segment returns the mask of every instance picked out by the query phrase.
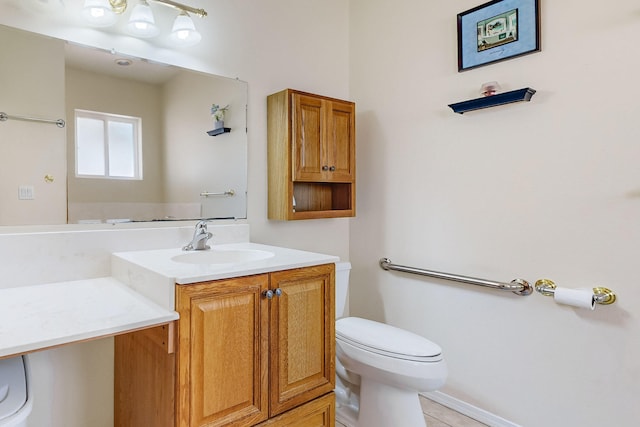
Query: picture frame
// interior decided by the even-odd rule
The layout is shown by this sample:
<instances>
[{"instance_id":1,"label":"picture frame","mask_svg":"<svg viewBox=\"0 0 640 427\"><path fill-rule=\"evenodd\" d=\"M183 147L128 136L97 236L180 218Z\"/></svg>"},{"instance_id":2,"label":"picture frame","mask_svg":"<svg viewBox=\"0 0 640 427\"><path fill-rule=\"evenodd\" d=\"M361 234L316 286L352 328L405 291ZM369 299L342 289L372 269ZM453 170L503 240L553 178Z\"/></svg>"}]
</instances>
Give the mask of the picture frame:
<instances>
[{"instance_id":1,"label":"picture frame","mask_svg":"<svg viewBox=\"0 0 640 427\"><path fill-rule=\"evenodd\" d=\"M458 57L458 68L459 72L533 53L540 51L540 33L539 0L494 0L457 14Z\"/></svg>"}]
</instances>

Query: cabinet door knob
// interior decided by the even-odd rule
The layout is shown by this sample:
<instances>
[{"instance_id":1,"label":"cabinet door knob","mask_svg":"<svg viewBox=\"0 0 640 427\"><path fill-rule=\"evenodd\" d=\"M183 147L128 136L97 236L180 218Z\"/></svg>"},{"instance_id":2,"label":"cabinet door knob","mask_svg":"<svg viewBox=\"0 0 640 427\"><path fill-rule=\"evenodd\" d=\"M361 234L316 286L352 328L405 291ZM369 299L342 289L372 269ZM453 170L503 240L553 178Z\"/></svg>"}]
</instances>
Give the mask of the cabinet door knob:
<instances>
[{"instance_id":1,"label":"cabinet door knob","mask_svg":"<svg viewBox=\"0 0 640 427\"><path fill-rule=\"evenodd\" d=\"M274 291L274 295L278 297L280 297L282 294L283 293L281 289L280 288L276 288Z\"/></svg>"},{"instance_id":2,"label":"cabinet door knob","mask_svg":"<svg viewBox=\"0 0 640 427\"><path fill-rule=\"evenodd\" d=\"M329 170L329 167L327 165L323 165L322 168L323 171L325 171Z\"/></svg>"},{"instance_id":3,"label":"cabinet door knob","mask_svg":"<svg viewBox=\"0 0 640 427\"><path fill-rule=\"evenodd\" d=\"M274 292L272 290L268 290L263 292L263 296L268 299L272 299L274 295Z\"/></svg>"},{"instance_id":4,"label":"cabinet door knob","mask_svg":"<svg viewBox=\"0 0 640 427\"><path fill-rule=\"evenodd\" d=\"M328 169L333 172L334 171L336 170L336 167L334 166L332 166Z\"/></svg>"}]
</instances>

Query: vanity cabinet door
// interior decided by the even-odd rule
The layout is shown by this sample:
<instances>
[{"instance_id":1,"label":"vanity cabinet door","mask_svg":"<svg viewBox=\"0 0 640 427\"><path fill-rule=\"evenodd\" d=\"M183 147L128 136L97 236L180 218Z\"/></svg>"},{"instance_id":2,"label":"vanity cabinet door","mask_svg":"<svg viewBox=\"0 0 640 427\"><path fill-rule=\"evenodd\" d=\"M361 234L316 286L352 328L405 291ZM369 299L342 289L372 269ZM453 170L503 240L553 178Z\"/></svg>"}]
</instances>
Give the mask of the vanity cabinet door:
<instances>
[{"instance_id":1,"label":"vanity cabinet door","mask_svg":"<svg viewBox=\"0 0 640 427\"><path fill-rule=\"evenodd\" d=\"M265 274L191 285L178 285L176 293L176 309L180 315L178 327L177 378L177 427L188 427L232 425L237 426L251 426L268 418L268 330L269 301L262 295L268 288L269 276Z\"/></svg>"},{"instance_id":2,"label":"vanity cabinet door","mask_svg":"<svg viewBox=\"0 0 640 427\"><path fill-rule=\"evenodd\" d=\"M272 418L265 422L258 425L260 427L335 427L335 397L333 392L332 392L280 415Z\"/></svg>"},{"instance_id":3,"label":"vanity cabinet door","mask_svg":"<svg viewBox=\"0 0 640 427\"><path fill-rule=\"evenodd\" d=\"M274 416L332 391L335 385L335 347L334 264L316 266L276 272L270 274L270 286L272 290L281 289L281 294L271 300L270 313L270 415Z\"/></svg>"}]
</instances>

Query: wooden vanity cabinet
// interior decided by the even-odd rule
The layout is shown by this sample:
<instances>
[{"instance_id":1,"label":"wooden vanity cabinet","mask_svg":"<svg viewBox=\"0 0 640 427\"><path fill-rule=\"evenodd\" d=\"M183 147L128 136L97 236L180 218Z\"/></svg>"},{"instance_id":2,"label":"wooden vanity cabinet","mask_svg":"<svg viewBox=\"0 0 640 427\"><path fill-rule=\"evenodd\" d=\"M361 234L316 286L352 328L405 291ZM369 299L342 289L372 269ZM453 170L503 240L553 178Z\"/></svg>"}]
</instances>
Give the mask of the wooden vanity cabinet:
<instances>
[{"instance_id":1,"label":"wooden vanity cabinet","mask_svg":"<svg viewBox=\"0 0 640 427\"><path fill-rule=\"evenodd\" d=\"M287 89L267 97L268 121L268 215L269 219L286 220L355 216L355 103L294 90Z\"/></svg>"},{"instance_id":2,"label":"wooden vanity cabinet","mask_svg":"<svg viewBox=\"0 0 640 427\"><path fill-rule=\"evenodd\" d=\"M144 343L139 336L143 331L116 338L116 426L171 425L178 427L251 426L334 426L335 347L334 264L322 265L202 283L176 286L176 309L180 315L177 328L176 354L171 354L158 345L150 350L140 345L121 345L132 340ZM171 418L169 423L135 424L126 420L155 420L162 416ZM149 366L163 360L165 375ZM166 390L167 378L172 378L173 390ZM131 384L142 384L141 375L148 386L140 385L133 391ZM150 401L150 405L137 405L141 398ZM275 293L272 298L266 297L269 290ZM126 359L135 359L137 363L126 363ZM144 372L151 371L156 377Z\"/></svg>"}]
</instances>

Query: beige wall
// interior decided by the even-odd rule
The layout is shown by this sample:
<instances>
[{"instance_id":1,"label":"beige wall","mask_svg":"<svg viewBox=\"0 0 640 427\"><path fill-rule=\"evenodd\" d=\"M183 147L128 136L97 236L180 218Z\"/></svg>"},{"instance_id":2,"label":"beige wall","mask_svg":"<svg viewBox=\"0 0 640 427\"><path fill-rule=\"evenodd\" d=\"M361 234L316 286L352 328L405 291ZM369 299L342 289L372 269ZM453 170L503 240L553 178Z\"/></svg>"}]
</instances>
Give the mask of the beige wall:
<instances>
[{"instance_id":1,"label":"beige wall","mask_svg":"<svg viewBox=\"0 0 640 427\"><path fill-rule=\"evenodd\" d=\"M2 175L0 182L0 224L26 225L31 224L57 224L66 222L66 197L65 144L66 128L59 128L54 124L30 122L10 119L0 123L0 168ZM0 98L0 111L10 115L33 117L56 120L65 117L64 106L64 72L63 43L52 39L40 44L39 38L1 27L0 40L12 40L0 44L2 94ZM32 186L34 190L34 200L18 200L18 190L21 185ZM53 183L45 180L45 175L53 176ZM37 52L27 58L24 51ZM26 85L16 85L15 81L26 81Z\"/></svg>"},{"instance_id":2,"label":"beige wall","mask_svg":"<svg viewBox=\"0 0 640 427\"><path fill-rule=\"evenodd\" d=\"M636 72L640 65L636 38L640 31L640 10L636 1L620 0L612 4L541 1L542 52L458 74L456 51L456 14L483 3L471 0L448 2L403 1L351 0L350 5L350 95L358 104L358 217L351 224L352 314L383 320L425 335L442 346L451 371L444 392L525 427L636 425L640 412L635 401L640 394L640 292L635 280L640 250L640 154ZM538 294L525 297L381 270L376 263L381 256L402 264L508 282L518 276L533 281L547 276L568 289L606 285L618 292L619 299L614 306L598 306L595 311L560 306ZM497 80L505 91L528 87L538 90L531 101L457 116L446 105L478 97L481 83Z\"/></svg>"},{"instance_id":3,"label":"beige wall","mask_svg":"<svg viewBox=\"0 0 640 427\"><path fill-rule=\"evenodd\" d=\"M455 15L478 4L474 1L446 2L359 0L306 1L270 0L252 3L224 2L203 23L219 42L214 50L156 54L249 82L249 217L253 240L336 254L353 261L351 312L411 329L441 344L451 370L444 392L526 427L567 426L634 425L640 415L633 399L640 394L639 294L633 280L640 239L639 167L634 76L638 63L636 42L640 27L637 5L630 0L619 0L616 5L542 1L543 52L457 74ZM353 99L358 105L358 218L280 223L266 220L266 95L287 87ZM395 262L497 280L552 278L560 285L574 288L605 284L619 292L619 302L592 312L559 306L537 294L525 297L386 272L376 266L381 256L391 257ZM64 403L54 419L62 426L85 425L90 413L105 413L103 395L74 405L74 397L91 388L78 377L78 366L64 364L88 356L87 370L109 366L78 347L69 347L70 356L46 351L38 357L56 359L42 373L70 373L80 384L61 381L49 391ZM531 102L462 115L454 115L446 104L476 97L481 83L497 79L506 90L530 86L538 90ZM108 391L108 380L101 380L103 391Z\"/></svg>"},{"instance_id":4,"label":"beige wall","mask_svg":"<svg viewBox=\"0 0 640 427\"><path fill-rule=\"evenodd\" d=\"M247 185L247 145L246 122L247 90L246 82L199 73L179 73L163 86L165 108L163 121L167 143L164 154L164 199L179 202L202 203L202 217L229 217L244 218L246 214L246 195L244 191ZM213 119L210 113L210 107L214 103L224 106L229 105L229 109L225 116L225 126L230 128L231 132L216 136L211 136L206 133L213 128ZM219 197L201 198L200 192L222 192L234 189L238 193L233 197Z\"/></svg>"}]
</instances>

